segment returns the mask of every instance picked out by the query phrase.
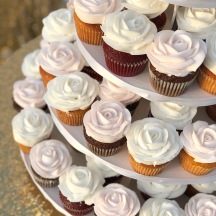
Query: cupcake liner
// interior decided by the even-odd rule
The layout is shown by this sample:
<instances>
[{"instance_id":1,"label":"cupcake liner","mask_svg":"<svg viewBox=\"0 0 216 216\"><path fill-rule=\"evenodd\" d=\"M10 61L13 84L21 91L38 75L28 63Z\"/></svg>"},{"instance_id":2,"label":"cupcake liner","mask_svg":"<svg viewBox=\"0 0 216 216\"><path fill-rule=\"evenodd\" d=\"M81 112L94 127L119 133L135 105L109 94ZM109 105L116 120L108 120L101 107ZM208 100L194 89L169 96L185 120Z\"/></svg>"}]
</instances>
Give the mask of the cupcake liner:
<instances>
[{"instance_id":1,"label":"cupcake liner","mask_svg":"<svg viewBox=\"0 0 216 216\"><path fill-rule=\"evenodd\" d=\"M84 69L83 67L82 72L86 73L87 74L94 79L95 79L99 82L102 82L103 77L92 69L91 67L84 66Z\"/></svg>"},{"instance_id":2,"label":"cupcake liner","mask_svg":"<svg viewBox=\"0 0 216 216\"><path fill-rule=\"evenodd\" d=\"M212 120L216 122L216 105L211 105L206 107L206 111L208 115Z\"/></svg>"},{"instance_id":3,"label":"cupcake liner","mask_svg":"<svg viewBox=\"0 0 216 216\"><path fill-rule=\"evenodd\" d=\"M149 20L152 22L156 25L157 29L158 32L162 30L164 27L166 23L166 15L164 11L163 13L156 17Z\"/></svg>"},{"instance_id":4,"label":"cupcake liner","mask_svg":"<svg viewBox=\"0 0 216 216\"><path fill-rule=\"evenodd\" d=\"M40 65L39 69L40 73L41 76L45 87L47 86L48 82L55 78L56 76L53 75L49 73L44 70L43 69Z\"/></svg>"},{"instance_id":5,"label":"cupcake liner","mask_svg":"<svg viewBox=\"0 0 216 216\"><path fill-rule=\"evenodd\" d=\"M26 154L29 154L31 149L31 147L26 146L20 143L17 143L19 147L20 150Z\"/></svg>"},{"instance_id":6,"label":"cupcake liner","mask_svg":"<svg viewBox=\"0 0 216 216\"><path fill-rule=\"evenodd\" d=\"M136 172L141 174L143 175L150 176L154 176L162 172L162 170L170 163L168 162L164 164L154 166L152 165L148 165L136 162L131 154L129 152L130 162L132 167Z\"/></svg>"}]
</instances>

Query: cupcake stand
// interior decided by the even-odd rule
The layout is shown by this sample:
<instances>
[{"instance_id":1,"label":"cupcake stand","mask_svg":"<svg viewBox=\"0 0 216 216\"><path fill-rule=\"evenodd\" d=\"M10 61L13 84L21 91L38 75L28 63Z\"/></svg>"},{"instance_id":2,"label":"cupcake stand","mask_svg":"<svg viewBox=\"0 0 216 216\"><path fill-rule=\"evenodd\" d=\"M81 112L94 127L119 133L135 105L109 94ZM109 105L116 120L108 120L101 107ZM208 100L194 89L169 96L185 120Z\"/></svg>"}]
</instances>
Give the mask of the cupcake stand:
<instances>
[{"instance_id":1,"label":"cupcake stand","mask_svg":"<svg viewBox=\"0 0 216 216\"><path fill-rule=\"evenodd\" d=\"M139 193L136 188L136 183L133 179L144 181L151 181L169 183L189 184L192 183L205 183L213 181L216 181L216 170L204 176L196 176L187 172L180 166L178 158L171 162L159 175L151 177L138 174L132 168L129 161L129 157L126 146L116 155L109 157L99 157L93 154L88 148L83 135L83 126L77 126L75 127L66 125L59 120L54 109L49 107L52 116L56 127L54 132L52 138L57 138L61 137L60 132L63 136L62 138L65 142L64 138L74 147L72 156L75 160L77 165L85 165L85 159L80 152L98 159L102 163L106 165L122 175L130 178L123 177L121 183L131 188ZM107 79L143 97L133 117L133 121L147 117L149 109L149 101L170 101L184 105L191 106L199 106L197 115L195 116L195 120L204 120L210 123L214 123L208 118L204 107L208 105L216 104L216 97L207 93L200 89L196 81L192 85L187 92L180 96L171 98L157 94L150 85L147 71L137 76L128 78L115 75L108 70L105 63L101 46L95 46L86 44L82 42L77 37L77 43L79 48L91 67L101 75ZM63 209L62 205L58 196L58 188L43 188L35 182L29 169L29 156L21 152L20 152L26 168L35 184L44 196L57 210L65 215L70 215L67 211ZM167 2L184 6L204 7L216 7L216 3L215 0L209 0L208 3L201 0L194 1L178 0L162 0ZM177 199L177 201L183 208L188 199L186 196L181 196L181 199ZM95 214L90 212L89 216L93 216ZM141 200L141 205L144 203Z\"/></svg>"}]
</instances>

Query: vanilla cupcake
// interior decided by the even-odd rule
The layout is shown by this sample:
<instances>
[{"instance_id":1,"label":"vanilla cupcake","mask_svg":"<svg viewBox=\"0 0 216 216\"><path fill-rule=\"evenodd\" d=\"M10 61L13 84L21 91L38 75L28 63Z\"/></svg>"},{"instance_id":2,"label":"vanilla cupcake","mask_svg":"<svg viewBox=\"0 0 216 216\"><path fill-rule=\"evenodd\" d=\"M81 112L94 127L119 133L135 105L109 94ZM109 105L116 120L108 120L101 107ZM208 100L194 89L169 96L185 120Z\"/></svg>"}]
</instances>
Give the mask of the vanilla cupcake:
<instances>
[{"instance_id":1,"label":"vanilla cupcake","mask_svg":"<svg viewBox=\"0 0 216 216\"><path fill-rule=\"evenodd\" d=\"M127 188L120 184L110 184L105 187L97 194L96 195L94 199L94 211L97 216L109 216L113 215L130 216L134 216L139 212L140 208L140 203L138 198L135 192Z\"/></svg>"},{"instance_id":2,"label":"vanilla cupcake","mask_svg":"<svg viewBox=\"0 0 216 216\"><path fill-rule=\"evenodd\" d=\"M194 37L202 39L207 39L208 35L216 31L216 8L196 8L180 7L177 12L176 20L177 20L178 29L186 31L191 33Z\"/></svg>"},{"instance_id":3,"label":"vanilla cupcake","mask_svg":"<svg viewBox=\"0 0 216 216\"><path fill-rule=\"evenodd\" d=\"M103 79L103 80L99 87L100 87L99 92L99 97L103 100L116 100L120 102L133 114L137 107L141 98L140 96L121 87L111 82L104 78Z\"/></svg>"},{"instance_id":4,"label":"vanilla cupcake","mask_svg":"<svg viewBox=\"0 0 216 216\"><path fill-rule=\"evenodd\" d=\"M53 121L50 115L46 113L42 110L37 108L24 108L21 112L14 116L12 120L12 126L13 136L15 141L19 146L21 150L25 153L29 153L31 148L36 144L50 137L53 127Z\"/></svg>"},{"instance_id":5,"label":"vanilla cupcake","mask_svg":"<svg viewBox=\"0 0 216 216\"><path fill-rule=\"evenodd\" d=\"M51 139L53 140L46 140L34 145L30 151L29 159L30 159L31 168L34 178L38 184L39 184L43 187L54 187L58 185L59 183L59 176L61 176L66 170L66 169L70 167L72 163L72 158L69 151L63 143L57 140Z\"/></svg>"},{"instance_id":6,"label":"vanilla cupcake","mask_svg":"<svg viewBox=\"0 0 216 216\"><path fill-rule=\"evenodd\" d=\"M97 101L92 104L91 108L85 115L83 120L84 128L84 136L87 142L89 149L95 154L99 156L110 156L118 153L126 142L125 135L130 125L131 121L131 115L121 102L108 100L107 101L101 100L102 101Z\"/></svg>"},{"instance_id":7,"label":"vanilla cupcake","mask_svg":"<svg viewBox=\"0 0 216 216\"><path fill-rule=\"evenodd\" d=\"M156 198L160 198L173 199L179 197L186 191L187 185L179 184L174 184L160 183L149 181L138 181L137 179L137 187L139 191L141 191L142 196L143 194L144 199L147 198L147 199L150 197Z\"/></svg>"},{"instance_id":8,"label":"vanilla cupcake","mask_svg":"<svg viewBox=\"0 0 216 216\"><path fill-rule=\"evenodd\" d=\"M183 130L183 131L180 136L180 138L184 147L183 148L180 154L180 162L183 168L187 171L195 175L204 175L211 172L215 167L216 169L216 157L215 153L216 145L216 124L209 125L207 122L203 121L196 121L195 123L186 125Z\"/></svg>"},{"instance_id":9,"label":"vanilla cupcake","mask_svg":"<svg viewBox=\"0 0 216 216\"><path fill-rule=\"evenodd\" d=\"M131 124L129 130L126 134L128 151L129 152L131 167L137 172L144 175L151 176L159 174L168 164L169 162L177 156L182 148L182 145L175 127L172 125L155 118L144 118L146 119L136 121Z\"/></svg>"},{"instance_id":10,"label":"vanilla cupcake","mask_svg":"<svg viewBox=\"0 0 216 216\"><path fill-rule=\"evenodd\" d=\"M60 189L59 195L62 202L63 206L70 214L75 215L85 215L92 211L93 209L93 204L95 195L103 188L104 179L103 178L98 172L95 172L87 167L79 166L75 166L75 165L70 167L60 176L59 181L59 191Z\"/></svg>"},{"instance_id":11,"label":"vanilla cupcake","mask_svg":"<svg viewBox=\"0 0 216 216\"><path fill-rule=\"evenodd\" d=\"M167 199L154 198L150 198L144 203L140 210L139 216L159 216L163 215L176 216L186 216L186 215L183 209L179 207L179 206L176 201L167 200Z\"/></svg>"},{"instance_id":12,"label":"vanilla cupcake","mask_svg":"<svg viewBox=\"0 0 216 216\"><path fill-rule=\"evenodd\" d=\"M40 79L41 77L40 73L39 72L39 66L38 57L40 53L40 49L38 49L34 50L35 51L29 53L24 57L21 68L22 72L25 77L29 77L37 79Z\"/></svg>"},{"instance_id":13,"label":"vanilla cupcake","mask_svg":"<svg viewBox=\"0 0 216 216\"><path fill-rule=\"evenodd\" d=\"M83 117L85 113L89 110L91 105L96 98L98 94L99 88L99 83L86 74L81 72L75 72L59 76L50 81L47 86L47 91L44 97L45 100L48 105L56 109L58 117L63 123L74 126L82 125L83 121Z\"/></svg>"}]
</instances>

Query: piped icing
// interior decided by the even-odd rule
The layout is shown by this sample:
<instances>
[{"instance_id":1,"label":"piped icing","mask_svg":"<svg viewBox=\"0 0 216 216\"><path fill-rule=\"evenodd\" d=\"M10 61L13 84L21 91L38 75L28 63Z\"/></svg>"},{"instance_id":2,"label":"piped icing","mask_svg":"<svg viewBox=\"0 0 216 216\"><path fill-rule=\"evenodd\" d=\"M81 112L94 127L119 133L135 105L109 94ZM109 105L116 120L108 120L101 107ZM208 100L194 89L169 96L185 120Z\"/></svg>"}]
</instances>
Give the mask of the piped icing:
<instances>
[{"instance_id":1,"label":"piped icing","mask_svg":"<svg viewBox=\"0 0 216 216\"><path fill-rule=\"evenodd\" d=\"M73 11L71 11L67 9L62 8L52 12L46 17L42 20L43 24L42 33L43 38L48 42L61 41L74 41L75 39L75 26L73 18Z\"/></svg>"},{"instance_id":2,"label":"piped icing","mask_svg":"<svg viewBox=\"0 0 216 216\"><path fill-rule=\"evenodd\" d=\"M29 107L33 107L40 108L44 107L46 104L43 98L44 94L45 94L45 90L43 82L39 79L31 78L27 78L25 79L16 81L13 86L13 96L14 100L17 104L23 108Z\"/></svg>"},{"instance_id":3,"label":"piped icing","mask_svg":"<svg viewBox=\"0 0 216 216\"><path fill-rule=\"evenodd\" d=\"M99 85L98 81L97 81L86 74L82 72L74 72L72 73L59 76L50 81L47 86L47 91L44 97L45 100L48 105L53 107L64 112L67 112L81 109L82 110L86 109L90 106L97 96L99 91Z\"/></svg>"},{"instance_id":4,"label":"piped icing","mask_svg":"<svg viewBox=\"0 0 216 216\"><path fill-rule=\"evenodd\" d=\"M13 134L15 141L26 146L31 147L35 144L41 142L41 141L49 138L53 128L53 121L51 116L43 111L43 110L36 108L25 108L22 110L17 115L16 114L12 120L12 126Z\"/></svg>"},{"instance_id":5,"label":"piped icing","mask_svg":"<svg viewBox=\"0 0 216 216\"><path fill-rule=\"evenodd\" d=\"M72 158L69 151L63 143L57 140L52 139L50 140L46 140L39 143L35 145L31 148L29 157L30 159L31 166L35 172L41 176L41 177L51 179L58 178L67 168L71 166L72 162Z\"/></svg>"},{"instance_id":6,"label":"piped icing","mask_svg":"<svg viewBox=\"0 0 216 216\"><path fill-rule=\"evenodd\" d=\"M169 76L174 75L178 77L182 77L187 76L190 72L195 72L204 60L205 56L207 52L207 47L204 41L200 39L195 39L191 34L181 30L174 31L170 30L164 30L159 32L155 35L154 42L150 45L148 50L147 55L151 63L156 69L156 70Z\"/></svg>"},{"instance_id":7,"label":"piped icing","mask_svg":"<svg viewBox=\"0 0 216 216\"><path fill-rule=\"evenodd\" d=\"M212 181L214 182L205 183L197 184L191 184L192 186L193 187L198 191L202 193L214 193L212 192L216 191L216 181Z\"/></svg>"},{"instance_id":8,"label":"piped icing","mask_svg":"<svg viewBox=\"0 0 216 216\"><path fill-rule=\"evenodd\" d=\"M137 188L142 192L154 198L163 198L172 199L181 196L185 191L187 187L187 185L175 184L169 184L153 182L145 181L138 181L137 179Z\"/></svg>"},{"instance_id":9,"label":"piped icing","mask_svg":"<svg viewBox=\"0 0 216 216\"><path fill-rule=\"evenodd\" d=\"M43 49L44 47L48 47L50 43L51 42L48 42L44 39L43 38L41 39L39 45L40 43L40 48Z\"/></svg>"},{"instance_id":10,"label":"piped icing","mask_svg":"<svg viewBox=\"0 0 216 216\"><path fill-rule=\"evenodd\" d=\"M141 208L139 215L140 216L186 216L186 215L183 209L180 208L176 201L172 200L171 202L171 200L156 198L151 198L146 201L145 202Z\"/></svg>"},{"instance_id":11,"label":"piped icing","mask_svg":"<svg viewBox=\"0 0 216 216\"><path fill-rule=\"evenodd\" d=\"M100 100L102 101L98 101L94 102L91 106L91 108L85 115L83 121L87 135L100 142L107 143L112 143L119 140L123 137L124 137L130 125L131 121L131 115L128 109L125 108L123 104L117 101L106 100L108 101Z\"/></svg>"},{"instance_id":12,"label":"piped icing","mask_svg":"<svg viewBox=\"0 0 216 216\"><path fill-rule=\"evenodd\" d=\"M85 60L82 55L78 48L71 43L69 42L52 42L41 50L41 54L39 56L39 62L41 67L46 71L51 74L55 76L72 73L72 72L77 71L81 71L85 64Z\"/></svg>"},{"instance_id":13,"label":"piped icing","mask_svg":"<svg viewBox=\"0 0 216 216\"><path fill-rule=\"evenodd\" d=\"M188 202L185 207L185 211L187 216L211 216L216 215L216 196L212 195L202 194L204 193L199 193L192 197Z\"/></svg>"},{"instance_id":14,"label":"piped icing","mask_svg":"<svg viewBox=\"0 0 216 216\"><path fill-rule=\"evenodd\" d=\"M180 136L180 138L184 146L184 150L191 156L194 158L194 161L204 163L212 163L216 162L216 153L215 155L216 149L216 124L211 124L210 126L207 122L203 121L196 121L195 123L186 125L183 130L183 131Z\"/></svg>"},{"instance_id":15,"label":"piped icing","mask_svg":"<svg viewBox=\"0 0 216 216\"><path fill-rule=\"evenodd\" d=\"M129 130L126 134L128 151L133 157L136 162L145 164L150 165L158 165L163 164L170 161L177 156L182 148L182 144L180 141L179 136L174 126L170 124L155 118L144 118L146 119L136 121L131 124Z\"/></svg>"},{"instance_id":16,"label":"piped icing","mask_svg":"<svg viewBox=\"0 0 216 216\"><path fill-rule=\"evenodd\" d=\"M178 26L178 29L184 30L191 33L193 36L202 39L206 39L210 33L216 31L216 8L194 8L180 7L177 12L177 18L176 18Z\"/></svg>"},{"instance_id":17,"label":"piped icing","mask_svg":"<svg viewBox=\"0 0 216 216\"><path fill-rule=\"evenodd\" d=\"M176 128L178 130L183 130L184 126L191 123L193 118L196 114L197 112L197 108L195 107L190 107L170 102L161 102L151 101L150 104L150 108L151 112L154 117L169 123L173 124Z\"/></svg>"},{"instance_id":18,"label":"piped icing","mask_svg":"<svg viewBox=\"0 0 216 216\"><path fill-rule=\"evenodd\" d=\"M112 183L114 184L110 184L105 187L95 196L94 201L95 206L94 207L95 214L98 216L114 216L118 215L125 216L134 216L139 212L140 208L140 203L137 196L135 192L127 188L120 184L118 184Z\"/></svg>"},{"instance_id":19,"label":"piped icing","mask_svg":"<svg viewBox=\"0 0 216 216\"><path fill-rule=\"evenodd\" d=\"M39 66L38 57L40 53L40 49L37 49L32 52L31 52L24 57L21 68L22 72L24 76L33 78L40 79L41 77L41 76L39 72Z\"/></svg>"},{"instance_id":20,"label":"piped icing","mask_svg":"<svg viewBox=\"0 0 216 216\"><path fill-rule=\"evenodd\" d=\"M155 24L150 21L146 16L131 10L124 10L124 11L112 13L113 14L108 15L105 21L102 25L101 28L104 33L103 39L106 44L119 51L128 53L132 55L142 55L147 53L147 49L153 40L155 35L157 31Z\"/></svg>"},{"instance_id":21,"label":"piped icing","mask_svg":"<svg viewBox=\"0 0 216 216\"><path fill-rule=\"evenodd\" d=\"M79 202L83 201L88 205L89 205L93 204L94 200L94 196L102 189L104 183L104 179L99 173L92 170L87 167L81 166L76 166L74 165L70 167L60 176L59 181L60 182L58 187L63 195L71 202Z\"/></svg>"}]
</instances>

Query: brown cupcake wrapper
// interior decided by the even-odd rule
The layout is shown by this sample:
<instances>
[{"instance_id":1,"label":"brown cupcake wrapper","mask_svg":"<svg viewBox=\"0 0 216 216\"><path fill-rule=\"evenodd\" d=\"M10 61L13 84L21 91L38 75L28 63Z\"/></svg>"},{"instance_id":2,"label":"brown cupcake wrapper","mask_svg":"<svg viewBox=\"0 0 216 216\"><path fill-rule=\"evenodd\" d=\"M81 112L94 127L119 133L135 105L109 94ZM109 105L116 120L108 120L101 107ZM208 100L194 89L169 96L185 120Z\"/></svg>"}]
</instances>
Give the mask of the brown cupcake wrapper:
<instances>
[{"instance_id":1,"label":"brown cupcake wrapper","mask_svg":"<svg viewBox=\"0 0 216 216\"><path fill-rule=\"evenodd\" d=\"M41 76L45 87L47 87L48 82L55 78L56 76L53 75L47 72L40 66L39 68L40 74Z\"/></svg>"},{"instance_id":2,"label":"brown cupcake wrapper","mask_svg":"<svg viewBox=\"0 0 216 216\"><path fill-rule=\"evenodd\" d=\"M164 11L163 13L156 17L149 20L152 22L156 25L157 29L158 32L162 30L164 27L166 23L166 15Z\"/></svg>"},{"instance_id":3,"label":"brown cupcake wrapper","mask_svg":"<svg viewBox=\"0 0 216 216\"><path fill-rule=\"evenodd\" d=\"M20 150L26 154L29 154L31 149L31 147L26 146L20 143L17 143L19 147Z\"/></svg>"},{"instance_id":4,"label":"brown cupcake wrapper","mask_svg":"<svg viewBox=\"0 0 216 216\"><path fill-rule=\"evenodd\" d=\"M83 72L87 74L94 79L95 79L99 82L101 82L103 78L101 75L96 72L90 67L84 66L83 70L82 68L82 72Z\"/></svg>"},{"instance_id":5,"label":"brown cupcake wrapper","mask_svg":"<svg viewBox=\"0 0 216 216\"><path fill-rule=\"evenodd\" d=\"M216 105L211 105L206 107L206 111L208 115L212 120L216 122Z\"/></svg>"}]
</instances>

